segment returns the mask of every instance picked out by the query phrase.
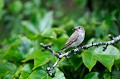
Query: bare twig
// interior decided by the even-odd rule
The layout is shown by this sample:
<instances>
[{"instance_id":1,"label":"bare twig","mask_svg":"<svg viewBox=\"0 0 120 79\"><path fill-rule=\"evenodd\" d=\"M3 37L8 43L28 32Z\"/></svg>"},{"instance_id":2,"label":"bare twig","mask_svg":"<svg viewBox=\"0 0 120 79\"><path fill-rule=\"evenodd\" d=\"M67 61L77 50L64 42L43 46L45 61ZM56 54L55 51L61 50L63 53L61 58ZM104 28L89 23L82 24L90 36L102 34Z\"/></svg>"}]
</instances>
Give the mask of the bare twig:
<instances>
[{"instance_id":1,"label":"bare twig","mask_svg":"<svg viewBox=\"0 0 120 79\"><path fill-rule=\"evenodd\" d=\"M55 51L51 49L52 44L48 44L44 45L43 43L40 43L40 46L44 48L43 50L49 50L54 57L55 55L58 59L59 55L59 54L55 52Z\"/></svg>"},{"instance_id":2,"label":"bare twig","mask_svg":"<svg viewBox=\"0 0 120 79\"><path fill-rule=\"evenodd\" d=\"M110 34L109 37L111 40L106 42L102 42L94 43L92 41L92 44L82 46L78 46L78 47L67 52L63 54L62 53L62 52L57 53L53 50L51 48L52 45L49 44L45 45L41 43L40 46L44 48L44 50L49 50L54 57L55 55L58 59L52 67L49 67L49 70L47 71L48 73L49 74L52 72L50 71L54 71L53 70L57 65L60 60L64 57L69 58L69 57L72 53L73 54L79 53L77 52L83 49L86 50L89 48L93 47L94 46L99 47L97 46L106 45L103 47L103 51L105 51L107 49L108 45L113 44L119 41L120 41L120 35L116 36L118 37L112 37ZM49 71L50 72L48 72L48 71Z\"/></svg>"}]
</instances>

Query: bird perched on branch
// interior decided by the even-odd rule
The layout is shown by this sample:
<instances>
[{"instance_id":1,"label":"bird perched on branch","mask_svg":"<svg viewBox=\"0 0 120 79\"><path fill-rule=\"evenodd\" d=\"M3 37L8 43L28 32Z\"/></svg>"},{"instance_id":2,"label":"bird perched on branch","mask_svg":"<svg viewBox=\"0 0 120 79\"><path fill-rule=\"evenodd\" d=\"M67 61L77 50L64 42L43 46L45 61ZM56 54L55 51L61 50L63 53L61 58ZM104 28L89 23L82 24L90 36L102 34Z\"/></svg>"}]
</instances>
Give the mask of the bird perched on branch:
<instances>
[{"instance_id":1,"label":"bird perched on branch","mask_svg":"<svg viewBox=\"0 0 120 79\"><path fill-rule=\"evenodd\" d=\"M63 48L62 47L62 51L64 51L70 47L75 47L79 45L83 42L85 35L85 31L83 27L81 26L77 26L73 28L74 32L70 37L66 43L65 44Z\"/></svg>"}]
</instances>

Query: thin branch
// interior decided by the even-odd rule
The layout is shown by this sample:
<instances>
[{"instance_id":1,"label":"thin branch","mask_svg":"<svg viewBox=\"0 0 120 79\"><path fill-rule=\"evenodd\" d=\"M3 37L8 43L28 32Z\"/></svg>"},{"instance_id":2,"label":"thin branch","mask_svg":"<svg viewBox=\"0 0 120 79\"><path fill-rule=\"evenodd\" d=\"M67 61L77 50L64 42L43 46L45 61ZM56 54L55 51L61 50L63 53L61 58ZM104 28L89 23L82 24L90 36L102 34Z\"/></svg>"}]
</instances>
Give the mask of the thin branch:
<instances>
[{"instance_id":1,"label":"thin branch","mask_svg":"<svg viewBox=\"0 0 120 79\"><path fill-rule=\"evenodd\" d=\"M120 39L120 35L116 37L112 40L107 42L105 42L93 43L88 45L80 46L79 46L76 48L67 52L63 54L59 55L59 58L66 57L64 56L69 56L71 54L76 53L81 50L84 49L85 50L91 47L95 46L99 47L97 46L106 45L107 45L105 49L106 49L108 45L118 42ZM105 50L104 49L104 51L105 51Z\"/></svg>"},{"instance_id":2,"label":"thin branch","mask_svg":"<svg viewBox=\"0 0 120 79\"><path fill-rule=\"evenodd\" d=\"M59 54L55 52L55 51L51 49L52 44L48 44L44 45L43 43L40 43L40 46L44 48L43 50L49 50L54 57L55 55L58 59Z\"/></svg>"},{"instance_id":3,"label":"thin branch","mask_svg":"<svg viewBox=\"0 0 120 79\"><path fill-rule=\"evenodd\" d=\"M51 49L51 46L53 45L49 44L45 45L41 43L40 46L44 48L44 50L49 50L54 57L55 55L58 59L52 67L49 67L51 68L47 71L49 75L50 73L51 75L51 73L53 70L57 65L60 60L64 57L69 58L69 57L72 53L73 54L79 53L77 52L83 49L86 50L89 48L93 47L94 46L99 47L97 46L106 45L103 47L103 51L105 51L107 49L108 45L113 44L119 41L120 41L120 35L116 36L118 37L112 37L110 34L109 37L111 40L106 42L102 42L94 43L92 41L92 44L82 46L78 46L78 47L67 52L63 54L61 53L63 52L60 52L58 53ZM49 71L51 72L48 72Z\"/></svg>"}]
</instances>

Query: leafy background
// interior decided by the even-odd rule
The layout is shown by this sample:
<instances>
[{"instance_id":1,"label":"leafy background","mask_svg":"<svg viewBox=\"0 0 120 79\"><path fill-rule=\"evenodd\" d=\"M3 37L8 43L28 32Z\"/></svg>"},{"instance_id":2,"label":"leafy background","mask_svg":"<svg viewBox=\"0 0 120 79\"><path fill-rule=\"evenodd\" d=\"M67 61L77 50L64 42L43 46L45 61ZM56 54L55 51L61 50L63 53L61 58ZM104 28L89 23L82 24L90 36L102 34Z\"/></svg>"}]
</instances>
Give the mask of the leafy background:
<instances>
[{"instance_id":1,"label":"leafy background","mask_svg":"<svg viewBox=\"0 0 120 79\"><path fill-rule=\"evenodd\" d=\"M42 51L42 48L38 45L41 43L49 44L53 44L52 50L58 51L62 48L66 41L72 33L72 29L74 25L83 25L86 31L86 36L84 41L81 45L89 44L93 42L107 41L110 40L107 35L110 34L116 36L120 34L120 0L0 0L0 79L51 79L47 74L45 70L47 66L52 66L57 59L51 55L49 51ZM56 69L56 74L53 79L120 79L120 42L109 46L106 51L102 51L102 47L97 47L91 48L87 50L80 51L79 54L71 55L70 59L63 59L58 65Z\"/></svg>"}]
</instances>

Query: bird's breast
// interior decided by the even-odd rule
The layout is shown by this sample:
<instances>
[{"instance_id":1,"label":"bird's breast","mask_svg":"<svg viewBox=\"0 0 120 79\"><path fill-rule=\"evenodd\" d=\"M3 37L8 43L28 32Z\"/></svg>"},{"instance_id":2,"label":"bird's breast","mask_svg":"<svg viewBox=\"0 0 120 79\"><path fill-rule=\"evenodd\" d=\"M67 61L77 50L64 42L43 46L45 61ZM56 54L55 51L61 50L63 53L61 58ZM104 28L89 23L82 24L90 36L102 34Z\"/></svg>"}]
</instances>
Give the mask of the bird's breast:
<instances>
[{"instance_id":1,"label":"bird's breast","mask_svg":"<svg viewBox=\"0 0 120 79\"><path fill-rule=\"evenodd\" d=\"M77 41L73 43L72 46L77 46L81 44L83 42L85 34L84 33L82 34L83 33L79 34L79 36L77 40L75 40Z\"/></svg>"}]
</instances>

